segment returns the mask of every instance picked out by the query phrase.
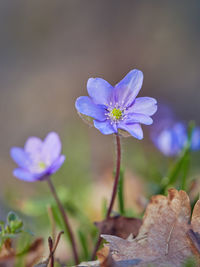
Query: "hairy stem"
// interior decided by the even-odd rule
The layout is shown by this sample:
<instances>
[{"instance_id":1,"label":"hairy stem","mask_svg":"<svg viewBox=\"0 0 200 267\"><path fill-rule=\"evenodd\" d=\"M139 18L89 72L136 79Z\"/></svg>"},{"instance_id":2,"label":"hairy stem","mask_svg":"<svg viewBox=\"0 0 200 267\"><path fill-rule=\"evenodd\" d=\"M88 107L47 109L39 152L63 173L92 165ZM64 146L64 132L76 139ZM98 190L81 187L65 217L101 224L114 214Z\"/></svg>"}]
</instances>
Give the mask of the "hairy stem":
<instances>
[{"instance_id":1,"label":"hairy stem","mask_svg":"<svg viewBox=\"0 0 200 267\"><path fill-rule=\"evenodd\" d=\"M116 144L117 152L116 167L115 178L114 182L113 189L110 202L109 207L106 214L106 219L108 219L109 218L112 211L113 207L117 192L118 184L120 176L120 172L121 156L121 148L120 139L119 135L116 135ZM92 260L94 260L96 256L96 252L97 252L101 244L102 239L100 235L101 234L100 232L96 245L92 254Z\"/></svg>"},{"instance_id":2,"label":"hairy stem","mask_svg":"<svg viewBox=\"0 0 200 267\"><path fill-rule=\"evenodd\" d=\"M120 176L120 171L121 155L121 150L120 139L119 135L116 135L116 139L117 153L117 158L116 167L115 178L112 194L108 210L107 209L106 219L108 219L109 218L112 211L113 207L117 192L118 184Z\"/></svg>"},{"instance_id":3,"label":"hairy stem","mask_svg":"<svg viewBox=\"0 0 200 267\"><path fill-rule=\"evenodd\" d=\"M63 206L62 205L59 199L54 186L50 178L50 176L47 180L49 187L54 198L56 202L61 214L67 230L71 244L73 254L75 263L78 264L79 262L77 250L74 236L70 225L69 222L68 218Z\"/></svg>"}]
</instances>

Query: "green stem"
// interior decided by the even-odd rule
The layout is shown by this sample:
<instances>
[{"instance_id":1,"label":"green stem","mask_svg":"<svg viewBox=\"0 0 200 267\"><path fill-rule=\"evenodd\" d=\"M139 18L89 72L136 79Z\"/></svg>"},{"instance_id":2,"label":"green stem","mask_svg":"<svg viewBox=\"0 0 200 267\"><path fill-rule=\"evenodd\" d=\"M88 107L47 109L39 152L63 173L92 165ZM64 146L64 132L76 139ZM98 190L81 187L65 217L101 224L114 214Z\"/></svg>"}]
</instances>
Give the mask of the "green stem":
<instances>
[{"instance_id":1,"label":"green stem","mask_svg":"<svg viewBox=\"0 0 200 267\"><path fill-rule=\"evenodd\" d=\"M181 188L182 190L186 190L187 188L187 176L189 171L190 163L190 158L188 153L187 156L185 158L183 165L183 173L181 183Z\"/></svg>"},{"instance_id":2,"label":"green stem","mask_svg":"<svg viewBox=\"0 0 200 267\"><path fill-rule=\"evenodd\" d=\"M120 172L120 176L118 186L118 203L120 215L124 215L125 214L124 201L124 172L121 168Z\"/></svg>"}]
</instances>

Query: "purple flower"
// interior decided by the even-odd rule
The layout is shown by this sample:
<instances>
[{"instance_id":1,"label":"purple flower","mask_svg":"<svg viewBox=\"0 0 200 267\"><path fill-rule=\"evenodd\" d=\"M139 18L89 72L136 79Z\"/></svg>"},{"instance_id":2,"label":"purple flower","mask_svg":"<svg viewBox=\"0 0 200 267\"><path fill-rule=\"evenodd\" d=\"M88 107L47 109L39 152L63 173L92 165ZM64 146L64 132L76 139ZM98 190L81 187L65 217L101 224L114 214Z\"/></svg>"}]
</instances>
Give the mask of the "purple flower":
<instances>
[{"instance_id":1,"label":"purple flower","mask_svg":"<svg viewBox=\"0 0 200 267\"><path fill-rule=\"evenodd\" d=\"M193 129L191 144L191 149L194 151L200 150L200 127L195 127L194 131Z\"/></svg>"},{"instance_id":2,"label":"purple flower","mask_svg":"<svg viewBox=\"0 0 200 267\"><path fill-rule=\"evenodd\" d=\"M165 128L157 134L153 135L152 138L153 141L156 146L164 155L169 156L175 156L179 154L187 143L187 127L182 123L176 123L171 127L167 127ZM191 150L199 150L200 148L200 128L196 127L193 131L191 141Z\"/></svg>"},{"instance_id":3,"label":"purple flower","mask_svg":"<svg viewBox=\"0 0 200 267\"><path fill-rule=\"evenodd\" d=\"M61 142L59 137L57 133L51 131L46 137L43 141L36 137L29 137L25 144L24 148L14 147L10 151L12 159L18 164L19 168L17 168L13 171L13 175L20 179L25 181L32 182L39 180L42 180L46 178L50 175L54 173L60 168L63 163L65 159L65 155L61 155Z\"/></svg>"},{"instance_id":4,"label":"purple flower","mask_svg":"<svg viewBox=\"0 0 200 267\"><path fill-rule=\"evenodd\" d=\"M88 117L92 118L94 126L102 133L106 135L109 134L118 133L123 135L127 132L134 137L138 139L143 139L143 132L140 124L144 124L149 125L153 123L153 121L150 116L156 112L157 108L157 102L154 98L146 97L140 97L136 98L142 86L143 80L143 74L141 71L134 69L129 72L120 82L113 87L106 81L100 78L90 78L87 83L87 88L89 96L82 96L77 99L75 104L76 108L81 115L87 119Z\"/></svg>"}]
</instances>

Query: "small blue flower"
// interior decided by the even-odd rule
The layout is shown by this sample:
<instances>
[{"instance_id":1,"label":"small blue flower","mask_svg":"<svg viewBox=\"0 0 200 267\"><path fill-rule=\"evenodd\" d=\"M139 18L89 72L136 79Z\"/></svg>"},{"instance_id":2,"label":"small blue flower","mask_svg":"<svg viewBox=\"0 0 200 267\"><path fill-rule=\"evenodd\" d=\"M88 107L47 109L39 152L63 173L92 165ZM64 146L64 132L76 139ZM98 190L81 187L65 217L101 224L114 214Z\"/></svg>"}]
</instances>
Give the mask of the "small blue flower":
<instances>
[{"instance_id":1,"label":"small blue flower","mask_svg":"<svg viewBox=\"0 0 200 267\"><path fill-rule=\"evenodd\" d=\"M30 137L26 142L24 148L14 147L10 151L12 159L18 164L19 168L17 168L13 171L13 175L20 179L25 181L32 182L39 180L44 180L50 175L54 173L61 167L65 160L65 156L61 155L61 142L59 136L54 132L50 132L43 141L36 137Z\"/></svg>"},{"instance_id":2,"label":"small blue flower","mask_svg":"<svg viewBox=\"0 0 200 267\"><path fill-rule=\"evenodd\" d=\"M156 112L157 108L157 102L154 98L146 97L140 97L136 98L142 86L143 80L143 74L141 71L134 69L129 72L118 84L113 87L106 81L100 78L90 78L87 83L87 88L89 96L82 96L77 99L75 104L76 108L81 115L87 119L87 117L91 117L95 127L102 133L106 135L116 133L124 135L125 131L134 137L138 139L143 139L143 132L140 124L144 124L149 125L153 123L153 121L150 116Z\"/></svg>"},{"instance_id":3,"label":"small blue flower","mask_svg":"<svg viewBox=\"0 0 200 267\"><path fill-rule=\"evenodd\" d=\"M179 123L175 123L172 127L169 127L165 128L157 134L152 137L152 139L157 148L165 155L168 156L175 156L179 154L182 150L186 144L187 140L187 128L184 123L177 122ZM200 148L200 128L196 127L193 131L191 141L191 150L199 150Z\"/></svg>"}]
</instances>

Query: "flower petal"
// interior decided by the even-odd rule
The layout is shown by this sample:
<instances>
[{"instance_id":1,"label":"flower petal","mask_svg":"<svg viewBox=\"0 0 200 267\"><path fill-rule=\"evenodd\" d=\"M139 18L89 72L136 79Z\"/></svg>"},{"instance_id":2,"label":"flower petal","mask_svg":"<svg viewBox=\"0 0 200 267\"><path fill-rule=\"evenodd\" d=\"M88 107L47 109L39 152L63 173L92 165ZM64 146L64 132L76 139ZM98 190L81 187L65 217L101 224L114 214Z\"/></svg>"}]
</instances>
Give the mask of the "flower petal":
<instances>
[{"instance_id":1,"label":"flower petal","mask_svg":"<svg viewBox=\"0 0 200 267\"><path fill-rule=\"evenodd\" d=\"M180 148L180 150L186 145L187 141L187 129L185 124L181 123L176 123L173 128L172 131L173 142L173 146L174 146L178 145Z\"/></svg>"},{"instance_id":2,"label":"flower petal","mask_svg":"<svg viewBox=\"0 0 200 267\"><path fill-rule=\"evenodd\" d=\"M129 115L128 113L126 120L125 118L125 123L128 124L137 123L141 123L147 125L151 125L153 122L152 118L151 118L148 116L143 114L131 113Z\"/></svg>"},{"instance_id":3,"label":"flower petal","mask_svg":"<svg viewBox=\"0 0 200 267\"><path fill-rule=\"evenodd\" d=\"M102 104L104 105L109 104L111 95L113 88L108 82L101 78L90 78L89 80L88 78L87 87L88 93L89 95L96 104Z\"/></svg>"},{"instance_id":4,"label":"flower petal","mask_svg":"<svg viewBox=\"0 0 200 267\"><path fill-rule=\"evenodd\" d=\"M75 104L76 108L79 112L83 114L91 117L100 121L104 121L106 118L105 113L105 109L103 105L98 105L94 103L90 97L84 96L82 96L77 99Z\"/></svg>"},{"instance_id":5,"label":"flower petal","mask_svg":"<svg viewBox=\"0 0 200 267\"><path fill-rule=\"evenodd\" d=\"M42 148L42 140L40 138L34 137L29 137L26 142L24 148L24 149L26 152L31 154L40 153Z\"/></svg>"},{"instance_id":6,"label":"flower petal","mask_svg":"<svg viewBox=\"0 0 200 267\"><path fill-rule=\"evenodd\" d=\"M27 171L23 169L19 168L18 168L14 170L13 173L14 176L22 180L29 182L34 182L40 179L40 176L38 175L34 175L34 174Z\"/></svg>"},{"instance_id":7,"label":"flower petal","mask_svg":"<svg viewBox=\"0 0 200 267\"><path fill-rule=\"evenodd\" d=\"M143 139L143 132L141 127L140 124L135 123L133 124L126 124L122 122L120 122L118 126L118 128L124 130L128 132L134 137L140 140Z\"/></svg>"},{"instance_id":8,"label":"flower petal","mask_svg":"<svg viewBox=\"0 0 200 267\"><path fill-rule=\"evenodd\" d=\"M48 174L52 174L56 172L62 165L64 162L66 157L63 155L61 155L52 165L49 169L48 172Z\"/></svg>"},{"instance_id":9,"label":"flower petal","mask_svg":"<svg viewBox=\"0 0 200 267\"><path fill-rule=\"evenodd\" d=\"M157 111L157 102L154 98L148 97L138 97L140 98L136 98L133 104L128 110L130 112L143 114L151 116L152 115Z\"/></svg>"},{"instance_id":10,"label":"flower petal","mask_svg":"<svg viewBox=\"0 0 200 267\"><path fill-rule=\"evenodd\" d=\"M181 149L178 144L179 143L174 142L173 137L173 133L168 130L163 130L160 135L155 138L154 136L153 140L157 148L166 156L173 156L178 154L181 150Z\"/></svg>"},{"instance_id":11,"label":"flower petal","mask_svg":"<svg viewBox=\"0 0 200 267\"><path fill-rule=\"evenodd\" d=\"M31 163L31 161L27 153L21 148L17 147L13 147L10 151L10 154L12 158L20 167L25 168L25 169L29 167Z\"/></svg>"},{"instance_id":12,"label":"flower petal","mask_svg":"<svg viewBox=\"0 0 200 267\"><path fill-rule=\"evenodd\" d=\"M187 133L185 125L182 123L175 123L173 127L169 127L160 131L160 133L155 133L152 135L152 139L157 148L166 156L174 156L179 154L185 145L187 141Z\"/></svg>"},{"instance_id":13,"label":"flower petal","mask_svg":"<svg viewBox=\"0 0 200 267\"><path fill-rule=\"evenodd\" d=\"M97 128L102 134L107 135L111 134L116 133L116 132L112 125L111 125L109 120L107 120L103 122L98 121L94 120L94 124L95 128Z\"/></svg>"},{"instance_id":14,"label":"flower petal","mask_svg":"<svg viewBox=\"0 0 200 267\"><path fill-rule=\"evenodd\" d=\"M60 155L61 151L61 142L59 137L57 133L53 132L52 132L48 134L44 140L41 153L41 157L44 162L48 164L50 164L54 162Z\"/></svg>"},{"instance_id":15,"label":"flower petal","mask_svg":"<svg viewBox=\"0 0 200 267\"><path fill-rule=\"evenodd\" d=\"M200 128L198 127L197 127L193 130L191 144L191 149L195 151L195 150L199 150L200 148Z\"/></svg>"},{"instance_id":16,"label":"flower petal","mask_svg":"<svg viewBox=\"0 0 200 267\"><path fill-rule=\"evenodd\" d=\"M131 105L135 99L139 92L142 86L143 80L143 73L139 70L136 69L132 70L115 86L114 91L114 101L120 103L124 103L124 106L127 107Z\"/></svg>"}]
</instances>

